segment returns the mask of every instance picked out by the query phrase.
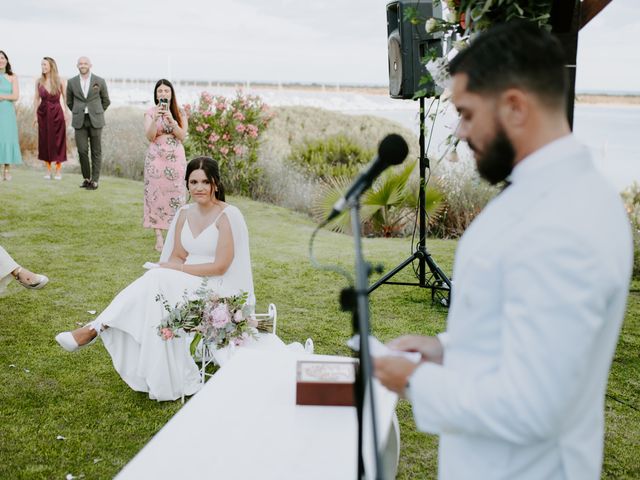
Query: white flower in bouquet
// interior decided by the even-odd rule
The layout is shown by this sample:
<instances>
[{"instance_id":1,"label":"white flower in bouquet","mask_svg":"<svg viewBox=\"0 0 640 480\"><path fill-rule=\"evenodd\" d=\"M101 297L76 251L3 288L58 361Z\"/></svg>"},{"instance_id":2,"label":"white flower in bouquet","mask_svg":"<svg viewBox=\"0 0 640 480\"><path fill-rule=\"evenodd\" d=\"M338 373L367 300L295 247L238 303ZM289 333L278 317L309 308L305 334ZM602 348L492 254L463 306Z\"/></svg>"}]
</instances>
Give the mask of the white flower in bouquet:
<instances>
[{"instance_id":1,"label":"white flower in bouquet","mask_svg":"<svg viewBox=\"0 0 640 480\"><path fill-rule=\"evenodd\" d=\"M457 24L459 20L458 14L455 10L451 10L447 13L446 18L447 23Z\"/></svg>"}]
</instances>

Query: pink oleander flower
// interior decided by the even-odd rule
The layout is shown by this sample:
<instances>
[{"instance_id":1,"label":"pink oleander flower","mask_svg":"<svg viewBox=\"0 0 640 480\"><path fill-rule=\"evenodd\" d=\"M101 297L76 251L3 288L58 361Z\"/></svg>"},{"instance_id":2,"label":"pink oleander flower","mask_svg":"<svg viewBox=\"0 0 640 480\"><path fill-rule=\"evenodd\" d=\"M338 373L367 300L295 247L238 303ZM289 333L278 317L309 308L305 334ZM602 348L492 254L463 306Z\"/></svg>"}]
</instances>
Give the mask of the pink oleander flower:
<instances>
[{"instance_id":1,"label":"pink oleander flower","mask_svg":"<svg viewBox=\"0 0 640 480\"><path fill-rule=\"evenodd\" d=\"M238 310L234 313L233 317L233 321L236 323L240 323L244 318L241 310Z\"/></svg>"},{"instance_id":2,"label":"pink oleander flower","mask_svg":"<svg viewBox=\"0 0 640 480\"><path fill-rule=\"evenodd\" d=\"M224 109L225 111L226 106L224 102L217 102L215 106L217 110L223 111Z\"/></svg>"},{"instance_id":3,"label":"pink oleander flower","mask_svg":"<svg viewBox=\"0 0 640 480\"><path fill-rule=\"evenodd\" d=\"M173 331L169 328L163 328L160 330L161 336L164 340L169 340L173 338L175 336Z\"/></svg>"},{"instance_id":4,"label":"pink oleander flower","mask_svg":"<svg viewBox=\"0 0 640 480\"><path fill-rule=\"evenodd\" d=\"M228 324L231 320L230 313L226 304L222 303L212 310L209 315L211 319L212 323L215 328L221 328Z\"/></svg>"},{"instance_id":5,"label":"pink oleander flower","mask_svg":"<svg viewBox=\"0 0 640 480\"><path fill-rule=\"evenodd\" d=\"M242 155L243 151L244 151L243 147L239 145L237 145L233 147L233 150L236 155Z\"/></svg>"},{"instance_id":6,"label":"pink oleander flower","mask_svg":"<svg viewBox=\"0 0 640 480\"><path fill-rule=\"evenodd\" d=\"M209 141L213 143L217 142L220 138L220 136L216 133L212 133L209 138Z\"/></svg>"},{"instance_id":7,"label":"pink oleander flower","mask_svg":"<svg viewBox=\"0 0 640 480\"><path fill-rule=\"evenodd\" d=\"M242 133L246 130L246 126L243 124L238 124L237 126L236 124L235 130L240 133Z\"/></svg>"},{"instance_id":8,"label":"pink oleander flower","mask_svg":"<svg viewBox=\"0 0 640 480\"><path fill-rule=\"evenodd\" d=\"M257 138L258 134L258 129L255 125L251 124L249 124L246 126L249 136L253 138Z\"/></svg>"},{"instance_id":9,"label":"pink oleander flower","mask_svg":"<svg viewBox=\"0 0 640 480\"><path fill-rule=\"evenodd\" d=\"M202 133L204 130L204 128L200 125L196 126L196 131Z\"/></svg>"},{"instance_id":10,"label":"pink oleander flower","mask_svg":"<svg viewBox=\"0 0 640 480\"><path fill-rule=\"evenodd\" d=\"M229 148L227 147L221 147L220 150L220 154L221 152L224 156L225 155L229 152Z\"/></svg>"},{"instance_id":11,"label":"pink oleander flower","mask_svg":"<svg viewBox=\"0 0 640 480\"><path fill-rule=\"evenodd\" d=\"M230 139L230 135L228 133L224 133L222 137L222 138L224 141L228 141Z\"/></svg>"},{"instance_id":12,"label":"pink oleander flower","mask_svg":"<svg viewBox=\"0 0 640 480\"><path fill-rule=\"evenodd\" d=\"M238 111L236 111L233 115L233 119L237 120L238 121L244 121L245 117L243 113Z\"/></svg>"}]
</instances>

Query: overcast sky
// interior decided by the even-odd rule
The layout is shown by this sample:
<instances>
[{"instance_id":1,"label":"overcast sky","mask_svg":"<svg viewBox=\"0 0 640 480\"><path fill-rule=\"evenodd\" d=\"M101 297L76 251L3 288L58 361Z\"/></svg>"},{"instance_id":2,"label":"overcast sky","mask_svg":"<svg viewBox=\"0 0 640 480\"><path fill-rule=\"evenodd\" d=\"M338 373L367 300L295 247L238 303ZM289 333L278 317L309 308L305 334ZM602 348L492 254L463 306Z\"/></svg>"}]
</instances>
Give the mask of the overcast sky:
<instances>
[{"instance_id":1,"label":"overcast sky","mask_svg":"<svg viewBox=\"0 0 640 480\"><path fill-rule=\"evenodd\" d=\"M78 55L88 55L92 58L95 73L106 77L196 79L230 81L254 81L384 85L388 85L385 0L183 0L177 3L158 0L112 0L104 3L74 0L20 0L3 6L0 21L0 50L7 51L14 70L20 75L36 75L43 55L56 58L63 77L76 75L75 65ZM615 0L580 33L577 90L582 91L617 91L640 92L640 52L637 39L640 28L640 0Z\"/></svg>"}]
</instances>

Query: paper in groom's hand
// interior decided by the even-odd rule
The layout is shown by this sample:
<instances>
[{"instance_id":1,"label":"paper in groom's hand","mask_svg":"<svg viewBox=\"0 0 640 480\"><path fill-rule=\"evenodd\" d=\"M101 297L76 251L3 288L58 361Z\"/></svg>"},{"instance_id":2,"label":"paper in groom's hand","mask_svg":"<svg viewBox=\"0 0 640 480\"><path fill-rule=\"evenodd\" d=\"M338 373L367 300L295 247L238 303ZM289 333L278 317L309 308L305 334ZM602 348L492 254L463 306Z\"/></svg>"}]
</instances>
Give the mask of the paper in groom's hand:
<instances>
[{"instance_id":1,"label":"paper in groom's hand","mask_svg":"<svg viewBox=\"0 0 640 480\"><path fill-rule=\"evenodd\" d=\"M391 356L402 357L414 363L419 363L422 357L419 352L409 352L391 349L376 338L370 335L369 338L369 344L370 354L372 358L375 358L387 356ZM349 347L356 352L359 351L360 343L359 335L355 335L346 342Z\"/></svg>"}]
</instances>

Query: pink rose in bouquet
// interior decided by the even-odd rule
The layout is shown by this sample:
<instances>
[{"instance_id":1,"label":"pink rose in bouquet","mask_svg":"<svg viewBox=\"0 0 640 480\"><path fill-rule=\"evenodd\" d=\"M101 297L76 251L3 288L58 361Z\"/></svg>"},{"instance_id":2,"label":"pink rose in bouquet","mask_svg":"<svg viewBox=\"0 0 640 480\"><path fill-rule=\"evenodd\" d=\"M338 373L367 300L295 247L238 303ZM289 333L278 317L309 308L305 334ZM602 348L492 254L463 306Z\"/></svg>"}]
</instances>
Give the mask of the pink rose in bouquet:
<instances>
[{"instance_id":1,"label":"pink rose in bouquet","mask_svg":"<svg viewBox=\"0 0 640 480\"><path fill-rule=\"evenodd\" d=\"M160 330L160 336L165 340L169 340L171 339L175 336L173 331L169 328L163 328L161 329Z\"/></svg>"}]
</instances>

